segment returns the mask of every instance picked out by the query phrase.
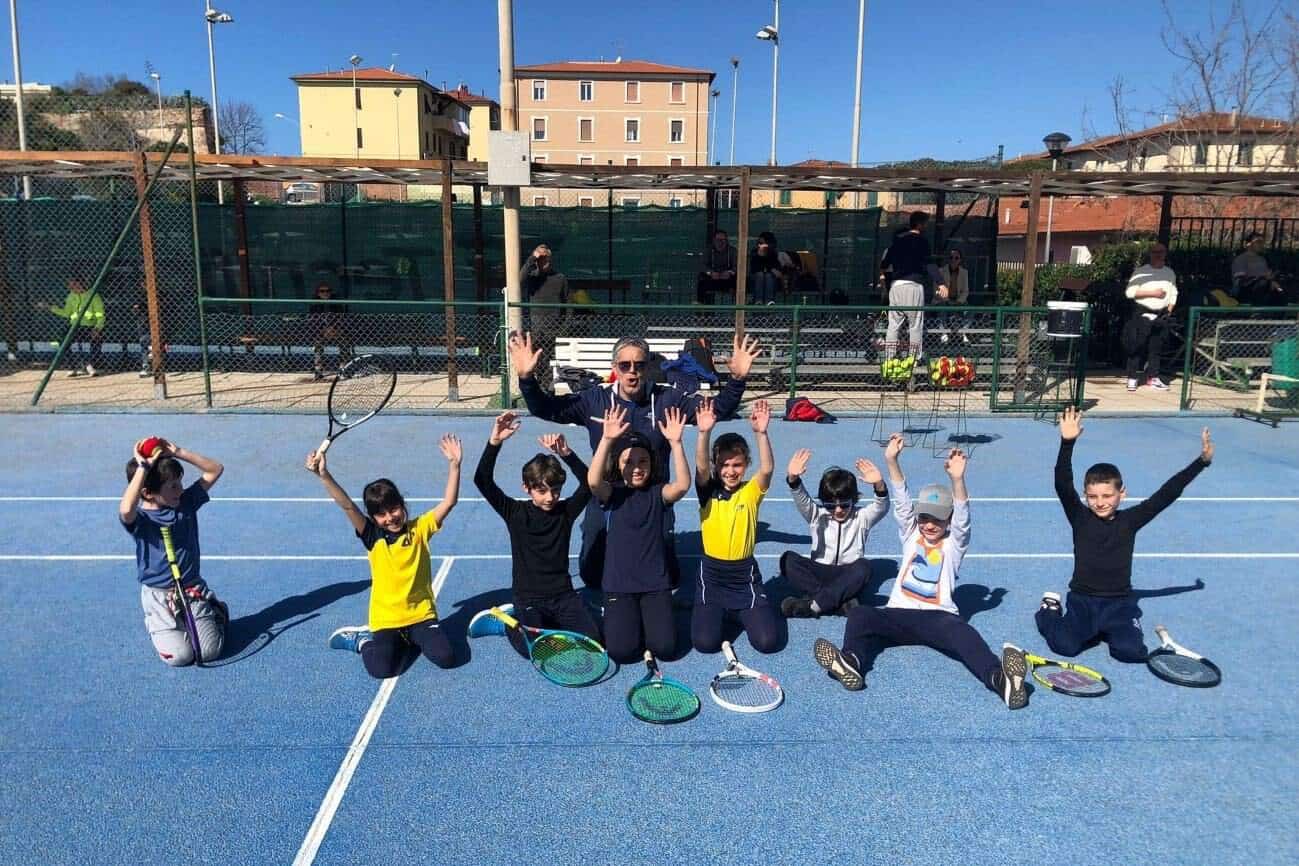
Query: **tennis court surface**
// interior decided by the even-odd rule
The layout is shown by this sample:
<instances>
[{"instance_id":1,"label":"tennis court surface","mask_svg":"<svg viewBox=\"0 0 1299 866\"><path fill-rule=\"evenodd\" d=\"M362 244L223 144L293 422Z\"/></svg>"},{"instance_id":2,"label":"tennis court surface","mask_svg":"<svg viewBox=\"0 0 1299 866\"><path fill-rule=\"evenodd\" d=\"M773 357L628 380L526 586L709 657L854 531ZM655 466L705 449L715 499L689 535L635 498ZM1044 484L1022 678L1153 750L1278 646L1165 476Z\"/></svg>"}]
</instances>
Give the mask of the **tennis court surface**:
<instances>
[{"instance_id":1,"label":"tennis court surface","mask_svg":"<svg viewBox=\"0 0 1299 866\"><path fill-rule=\"evenodd\" d=\"M768 715L729 714L706 697L722 656L690 653L663 666L705 699L698 718L674 727L647 726L628 714L623 696L644 670L628 666L593 688L563 689L543 680L499 638L465 639L469 616L509 597L509 547L503 526L470 482L489 418L378 417L330 450L330 469L352 494L380 474L395 479L417 511L431 506L446 477L435 436L454 430L465 442L464 498L432 545L440 612L466 662L445 672L422 660L397 680L372 681L355 656L325 648L330 631L365 619L369 574L362 547L301 461L323 434L321 418L297 416L6 415L8 457L0 471L0 620L3 624L0 748L0 863L558 863L1291 864L1299 861L1299 689L1299 427L1211 417L1218 457L1178 502L1141 533L1134 573L1149 645L1157 622L1220 664L1225 678L1217 689L1178 688L1092 648L1079 659L1109 675L1113 693L1092 701L1036 690L1027 709L1012 714L956 662L924 648L891 648L880 657L863 693L847 693L812 662L815 637L842 638L841 617L790 621L787 649L764 657L737 640L740 658L783 682L786 704ZM1071 542L1050 482L1058 435L1048 423L980 417L969 424L982 437L968 470L974 536L956 600L994 648L1006 640L1045 654L1031 619L1044 589L1066 589ZM131 543L115 516L132 441L156 433L225 462L226 473L201 515L204 575L232 610L226 656L209 669L168 669L155 658L142 625ZM1144 496L1198 453L1199 418L1088 418L1074 470L1106 458L1119 464L1132 496ZM814 448L809 477L861 455L879 459L867 420L827 426L772 423L778 478L764 507L759 559L770 582L780 551L806 550L807 536L780 477L794 447ZM890 517L871 534L876 604L887 592L899 543ZM503 452L498 480L507 491L547 425L530 419ZM919 446L903 455L912 489L942 477L941 461ZM681 552L698 551L697 516L691 497L677 507ZM585 458L585 433L564 428Z\"/></svg>"}]
</instances>

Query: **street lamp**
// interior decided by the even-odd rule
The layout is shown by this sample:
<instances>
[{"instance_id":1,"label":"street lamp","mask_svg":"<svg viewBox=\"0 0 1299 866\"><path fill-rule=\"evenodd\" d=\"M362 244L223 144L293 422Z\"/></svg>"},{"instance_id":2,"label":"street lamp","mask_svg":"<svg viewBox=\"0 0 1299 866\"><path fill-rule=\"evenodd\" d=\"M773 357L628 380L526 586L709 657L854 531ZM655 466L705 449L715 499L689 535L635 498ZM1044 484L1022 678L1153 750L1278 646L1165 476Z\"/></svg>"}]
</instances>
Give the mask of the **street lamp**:
<instances>
[{"instance_id":1,"label":"street lamp","mask_svg":"<svg viewBox=\"0 0 1299 866\"><path fill-rule=\"evenodd\" d=\"M164 126L162 101L160 81L161 77L160 73L154 71L149 73L150 77L155 81L157 91L158 117L158 125L161 131Z\"/></svg>"},{"instance_id":2,"label":"street lamp","mask_svg":"<svg viewBox=\"0 0 1299 866\"><path fill-rule=\"evenodd\" d=\"M771 124L771 142L769 160L769 164L773 166L777 164L776 142L777 126L778 69L779 63L779 0L774 0L774 23L765 26L755 34L757 39L771 42L773 49L772 111Z\"/></svg>"},{"instance_id":3,"label":"street lamp","mask_svg":"<svg viewBox=\"0 0 1299 866\"><path fill-rule=\"evenodd\" d=\"M359 132L358 105L359 101L356 80L356 73L358 65L362 62L362 57L356 54L349 56L349 62L352 68L352 86L354 125L354 133L353 137L354 143L354 158L359 160Z\"/></svg>"},{"instance_id":4,"label":"street lamp","mask_svg":"<svg viewBox=\"0 0 1299 866\"><path fill-rule=\"evenodd\" d=\"M395 112L396 144L396 157L399 161L401 157L400 122L400 96L402 91L399 87L393 89Z\"/></svg>"},{"instance_id":5,"label":"street lamp","mask_svg":"<svg viewBox=\"0 0 1299 866\"><path fill-rule=\"evenodd\" d=\"M219 125L219 107L217 95L217 85L214 52L213 31L214 25L233 23L234 19L231 15L212 8L210 0L205 0L205 20L207 24L207 35L209 54L209 66L212 107L212 118L214 138L214 152L219 155L221 151L221 145ZM217 181L218 203L223 204L224 200L222 183Z\"/></svg>"},{"instance_id":6,"label":"street lamp","mask_svg":"<svg viewBox=\"0 0 1299 866\"><path fill-rule=\"evenodd\" d=\"M1053 132L1044 137L1043 142L1052 160L1052 173L1056 171L1057 161L1071 140L1069 136L1060 132ZM1051 240L1053 213L1053 205L1054 195L1048 197L1048 218L1045 239L1045 247L1043 259L1044 263L1051 263Z\"/></svg>"},{"instance_id":7,"label":"street lamp","mask_svg":"<svg viewBox=\"0 0 1299 866\"><path fill-rule=\"evenodd\" d=\"M19 40L19 29L16 0L10 0L9 5L11 24L11 43L14 73L17 132L20 151L27 151L25 111ZM23 198L30 201L32 192L30 175L23 175ZM9 346L9 360L15 360L15 346Z\"/></svg>"},{"instance_id":8,"label":"street lamp","mask_svg":"<svg viewBox=\"0 0 1299 866\"><path fill-rule=\"evenodd\" d=\"M738 67L740 62L739 58L734 56L729 59L733 69L732 96L732 110L730 136L730 145L728 165L735 165L735 133L736 109L738 94Z\"/></svg>"},{"instance_id":9,"label":"street lamp","mask_svg":"<svg viewBox=\"0 0 1299 866\"><path fill-rule=\"evenodd\" d=\"M861 98L866 0L859 0L859 16L853 112L853 126L851 140L851 167L857 167L859 156L861 117ZM854 192L853 209L860 209L860 191Z\"/></svg>"},{"instance_id":10,"label":"street lamp","mask_svg":"<svg viewBox=\"0 0 1299 866\"><path fill-rule=\"evenodd\" d=\"M709 153L706 162L710 163L714 161L716 149L716 113L717 101L721 93L719 89L713 88L710 93L711 99L710 115L712 119L711 130L709 140Z\"/></svg>"}]
</instances>

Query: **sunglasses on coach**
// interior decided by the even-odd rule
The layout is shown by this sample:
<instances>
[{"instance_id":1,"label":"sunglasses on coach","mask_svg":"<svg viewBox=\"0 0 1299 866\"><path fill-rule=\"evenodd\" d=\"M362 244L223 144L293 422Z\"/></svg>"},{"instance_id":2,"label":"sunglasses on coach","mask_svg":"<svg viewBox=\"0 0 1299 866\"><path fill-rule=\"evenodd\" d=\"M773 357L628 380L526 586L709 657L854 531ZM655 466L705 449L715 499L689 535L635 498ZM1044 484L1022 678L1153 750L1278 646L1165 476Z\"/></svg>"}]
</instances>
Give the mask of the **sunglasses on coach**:
<instances>
[{"instance_id":1,"label":"sunglasses on coach","mask_svg":"<svg viewBox=\"0 0 1299 866\"><path fill-rule=\"evenodd\" d=\"M625 373L634 371L641 372L647 367L647 361L618 361L615 366L619 372Z\"/></svg>"}]
</instances>

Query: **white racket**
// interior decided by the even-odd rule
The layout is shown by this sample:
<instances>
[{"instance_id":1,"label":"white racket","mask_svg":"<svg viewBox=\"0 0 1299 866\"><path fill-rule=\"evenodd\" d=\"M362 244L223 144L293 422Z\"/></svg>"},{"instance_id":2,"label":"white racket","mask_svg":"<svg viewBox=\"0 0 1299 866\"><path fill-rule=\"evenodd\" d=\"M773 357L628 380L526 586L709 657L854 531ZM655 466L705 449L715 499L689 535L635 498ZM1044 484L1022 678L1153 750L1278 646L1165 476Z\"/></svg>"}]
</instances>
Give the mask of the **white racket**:
<instances>
[{"instance_id":1,"label":"white racket","mask_svg":"<svg viewBox=\"0 0 1299 866\"><path fill-rule=\"evenodd\" d=\"M725 641L721 646L727 663L725 668L714 676L710 686L710 693L714 701L725 709L742 713L761 713L773 710L780 706L784 699L783 689L774 678L748 667L739 661L730 643Z\"/></svg>"}]
</instances>

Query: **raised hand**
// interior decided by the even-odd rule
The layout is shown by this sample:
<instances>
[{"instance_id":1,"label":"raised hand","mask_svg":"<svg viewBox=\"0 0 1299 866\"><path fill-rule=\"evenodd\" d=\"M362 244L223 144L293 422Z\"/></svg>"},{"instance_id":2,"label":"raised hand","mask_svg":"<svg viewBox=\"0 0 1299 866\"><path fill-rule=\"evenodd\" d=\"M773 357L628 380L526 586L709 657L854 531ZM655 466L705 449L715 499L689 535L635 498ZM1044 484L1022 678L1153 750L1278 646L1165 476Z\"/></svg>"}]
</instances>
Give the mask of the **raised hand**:
<instances>
[{"instance_id":1,"label":"raised hand","mask_svg":"<svg viewBox=\"0 0 1299 866\"><path fill-rule=\"evenodd\" d=\"M572 453L562 432L539 435L538 440L541 445L562 458Z\"/></svg>"},{"instance_id":2,"label":"raised hand","mask_svg":"<svg viewBox=\"0 0 1299 866\"><path fill-rule=\"evenodd\" d=\"M678 407L669 407L664 414L664 422L659 425L660 432L669 443L681 442L685 425L685 416Z\"/></svg>"},{"instance_id":3,"label":"raised hand","mask_svg":"<svg viewBox=\"0 0 1299 866\"><path fill-rule=\"evenodd\" d=\"M885 456L887 460L896 461L906 445L904 437L899 433L892 433L885 448Z\"/></svg>"},{"instance_id":4,"label":"raised hand","mask_svg":"<svg viewBox=\"0 0 1299 866\"><path fill-rule=\"evenodd\" d=\"M626 419L628 414L624 408L616 406L606 409L603 415L603 439L616 440L626 433L630 426Z\"/></svg>"},{"instance_id":5,"label":"raised hand","mask_svg":"<svg viewBox=\"0 0 1299 866\"><path fill-rule=\"evenodd\" d=\"M748 336L741 338L738 334L733 337L732 355L728 362L728 367L732 378L742 379L746 378L755 359L761 354L762 350L756 337Z\"/></svg>"},{"instance_id":6,"label":"raised hand","mask_svg":"<svg viewBox=\"0 0 1299 866\"><path fill-rule=\"evenodd\" d=\"M855 467L861 480L872 485L876 485L881 483L883 479L881 470L871 461L865 458L858 458L855 462Z\"/></svg>"},{"instance_id":7,"label":"raised hand","mask_svg":"<svg viewBox=\"0 0 1299 866\"><path fill-rule=\"evenodd\" d=\"M767 432L770 420L770 407L767 401L761 399L756 401L753 405L750 416L750 423L755 433L764 434Z\"/></svg>"},{"instance_id":8,"label":"raised hand","mask_svg":"<svg viewBox=\"0 0 1299 866\"><path fill-rule=\"evenodd\" d=\"M441 438L439 442L439 449L448 462L454 465L460 464L462 460L462 447L461 442L455 434L451 433L446 433Z\"/></svg>"},{"instance_id":9,"label":"raised hand","mask_svg":"<svg viewBox=\"0 0 1299 866\"><path fill-rule=\"evenodd\" d=\"M489 442L494 445L498 445L510 437L518 430L522 420L513 411L506 411L497 416L493 421Z\"/></svg>"},{"instance_id":10,"label":"raised hand","mask_svg":"<svg viewBox=\"0 0 1299 866\"><path fill-rule=\"evenodd\" d=\"M944 468L949 476L954 481L963 478L966 469L967 461L967 457L964 452L959 449L952 449L944 464Z\"/></svg>"},{"instance_id":11,"label":"raised hand","mask_svg":"<svg viewBox=\"0 0 1299 866\"><path fill-rule=\"evenodd\" d=\"M1206 464L1211 463L1214 455L1215 447L1212 441L1209 428L1204 427L1201 434L1202 448L1200 458Z\"/></svg>"},{"instance_id":12,"label":"raised hand","mask_svg":"<svg viewBox=\"0 0 1299 866\"><path fill-rule=\"evenodd\" d=\"M1082 422L1083 418L1083 413L1075 407L1070 406L1063 410L1059 424L1059 431L1062 439L1069 441L1077 439L1081 434L1083 430Z\"/></svg>"},{"instance_id":13,"label":"raised hand","mask_svg":"<svg viewBox=\"0 0 1299 866\"><path fill-rule=\"evenodd\" d=\"M801 477L806 471L812 453L811 449L803 448L795 451L791 457L787 467L787 478Z\"/></svg>"},{"instance_id":14,"label":"raised hand","mask_svg":"<svg viewBox=\"0 0 1299 866\"><path fill-rule=\"evenodd\" d=\"M303 467L309 472L320 477L326 477L328 473L326 459L326 455L322 453L317 453L313 451L308 454Z\"/></svg>"},{"instance_id":15,"label":"raised hand","mask_svg":"<svg viewBox=\"0 0 1299 866\"><path fill-rule=\"evenodd\" d=\"M713 429L717 421L713 406L713 402L711 398L704 398L700 403L696 411L696 426L701 433L708 433Z\"/></svg>"},{"instance_id":16,"label":"raised hand","mask_svg":"<svg viewBox=\"0 0 1299 866\"><path fill-rule=\"evenodd\" d=\"M520 379L529 376L533 373L539 362L542 353L540 348L534 348L530 331L520 334L516 332L511 334L508 341L508 348L512 365Z\"/></svg>"}]
</instances>

